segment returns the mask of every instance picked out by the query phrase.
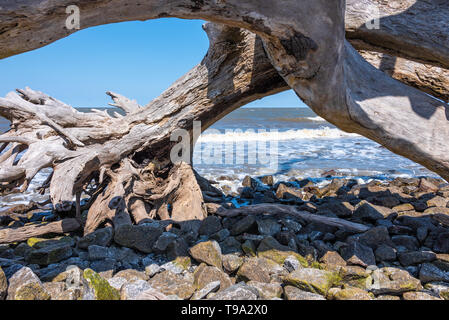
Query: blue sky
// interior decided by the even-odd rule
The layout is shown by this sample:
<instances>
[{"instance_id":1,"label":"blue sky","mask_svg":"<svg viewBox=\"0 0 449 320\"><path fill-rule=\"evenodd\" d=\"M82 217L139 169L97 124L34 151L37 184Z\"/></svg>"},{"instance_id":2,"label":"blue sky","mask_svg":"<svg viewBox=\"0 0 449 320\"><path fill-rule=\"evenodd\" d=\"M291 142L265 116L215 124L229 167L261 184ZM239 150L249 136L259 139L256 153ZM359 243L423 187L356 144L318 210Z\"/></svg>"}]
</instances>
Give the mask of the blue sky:
<instances>
[{"instance_id":1,"label":"blue sky","mask_svg":"<svg viewBox=\"0 0 449 320\"><path fill-rule=\"evenodd\" d=\"M36 50L0 60L0 97L10 91L27 86L44 92L75 107L104 107L111 101L105 94L106 91L113 91L137 100L142 106L156 97L172 83L201 61L208 48L208 39L201 26L204 22L198 20L161 19L142 22L128 22L101 26L79 31L68 37ZM248 106L267 107L303 107L304 105L291 90L283 93L254 102Z\"/></svg>"}]
</instances>

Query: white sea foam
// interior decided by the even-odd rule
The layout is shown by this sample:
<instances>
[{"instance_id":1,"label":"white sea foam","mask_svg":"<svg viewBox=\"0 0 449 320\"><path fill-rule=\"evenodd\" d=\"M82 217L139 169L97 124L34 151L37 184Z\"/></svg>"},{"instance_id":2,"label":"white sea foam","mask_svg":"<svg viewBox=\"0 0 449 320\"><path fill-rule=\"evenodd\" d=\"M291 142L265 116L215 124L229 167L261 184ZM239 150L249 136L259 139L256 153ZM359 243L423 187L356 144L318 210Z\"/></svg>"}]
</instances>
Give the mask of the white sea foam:
<instances>
[{"instance_id":1,"label":"white sea foam","mask_svg":"<svg viewBox=\"0 0 449 320\"><path fill-rule=\"evenodd\" d=\"M307 117L305 118L311 121L318 122L324 122L328 121L323 118L318 116L315 117Z\"/></svg>"},{"instance_id":2,"label":"white sea foam","mask_svg":"<svg viewBox=\"0 0 449 320\"><path fill-rule=\"evenodd\" d=\"M308 139L335 139L347 137L359 137L359 135L346 133L336 128L324 127L317 129L308 129L290 130L281 132L273 131L265 131L267 132L250 130L241 132L235 131L230 132L216 133L216 130L212 131L214 133L207 133L207 131L199 137L198 142L214 142L237 141L269 141L276 140L281 141L285 140Z\"/></svg>"}]
</instances>

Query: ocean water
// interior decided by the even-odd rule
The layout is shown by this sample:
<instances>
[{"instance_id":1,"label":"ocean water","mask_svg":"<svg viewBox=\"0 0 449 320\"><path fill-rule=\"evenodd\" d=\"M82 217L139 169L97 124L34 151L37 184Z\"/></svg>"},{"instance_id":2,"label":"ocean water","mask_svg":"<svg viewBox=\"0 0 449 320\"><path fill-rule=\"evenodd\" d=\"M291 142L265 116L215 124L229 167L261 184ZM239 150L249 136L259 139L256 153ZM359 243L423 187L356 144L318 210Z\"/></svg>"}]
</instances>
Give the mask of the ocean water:
<instances>
[{"instance_id":1,"label":"ocean water","mask_svg":"<svg viewBox=\"0 0 449 320\"><path fill-rule=\"evenodd\" d=\"M399 177L426 176L437 176L424 167L391 152L377 143L356 134L345 133L318 116L310 108L241 108L228 115L203 133L196 145L193 160L196 170L206 178L217 181L221 185L227 185L235 191L245 175L257 177L267 174L273 174L276 181L284 181L294 178L314 178L316 182L326 184L330 179L321 176L325 172L331 170L335 172L334 176L355 178L365 182L375 179L384 180ZM233 143L234 161L227 161L226 145L230 151ZM257 156L249 157L250 151L255 149L257 155L261 154L262 162ZM263 155L267 155L270 160L264 159ZM240 162L236 161L239 156Z\"/></svg>"},{"instance_id":2,"label":"ocean water","mask_svg":"<svg viewBox=\"0 0 449 320\"><path fill-rule=\"evenodd\" d=\"M285 181L290 179L313 178L317 183L327 184L331 179L321 176L325 171L334 170L334 176L355 178L365 183L373 179L383 180L397 177L436 176L420 165L392 153L377 143L358 135L345 133L318 116L307 108L242 108L233 112L216 123L202 134L196 144L193 157L194 168L203 176L218 183L218 186L227 186L236 191L245 175L256 177L272 173L276 181ZM39 173L33 180L27 192L0 197L0 210L18 203L27 204L29 200L44 201L48 195L38 195L36 190L50 173L52 169L46 169ZM3 133L8 127L8 122L0 117L0 129Z\"/></svg>"}]
</instances>

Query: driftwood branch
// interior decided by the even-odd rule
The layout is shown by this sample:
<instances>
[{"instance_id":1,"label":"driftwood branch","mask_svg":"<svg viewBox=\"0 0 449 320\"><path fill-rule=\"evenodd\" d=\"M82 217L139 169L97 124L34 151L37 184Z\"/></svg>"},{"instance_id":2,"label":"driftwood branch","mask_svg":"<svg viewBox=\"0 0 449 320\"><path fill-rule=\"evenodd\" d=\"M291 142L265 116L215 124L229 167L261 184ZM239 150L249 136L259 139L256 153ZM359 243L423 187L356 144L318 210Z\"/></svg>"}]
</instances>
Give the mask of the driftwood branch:
<instances>
[{"instance_id":1,"label":"driftwood branch","mask_svg":"<svg viewBox=\"0 0 449 320\"><path fill-rule=\"evenodd\" d=\"M78 230L80 228L80 224L75 218L69 218L58 221L44 224L31 225L22 227L15 229L8 228L0 230L0 244L18 242L26 240L29 238L34 237L42 236L48 234L62 234Z\"/></svg>"},{"instance_id":2,"label":"driftwood branch","mask_svg":"<svg viewBox=\"0 0 449 320\"><path fill-rule=\"evenodd\" d=\"M348 221L343 219L318 215L303 211L297 209L293 206L278 204L258 204L256 205L245 206L234 209L227 209L221 208L215 212L216 214L224 217L233 217L241 215L288 215L299 218L310 223L318 223L336 227L352 232L360 233L369 230L369 227L364 225Z\"/></svg>"}]
</instances>

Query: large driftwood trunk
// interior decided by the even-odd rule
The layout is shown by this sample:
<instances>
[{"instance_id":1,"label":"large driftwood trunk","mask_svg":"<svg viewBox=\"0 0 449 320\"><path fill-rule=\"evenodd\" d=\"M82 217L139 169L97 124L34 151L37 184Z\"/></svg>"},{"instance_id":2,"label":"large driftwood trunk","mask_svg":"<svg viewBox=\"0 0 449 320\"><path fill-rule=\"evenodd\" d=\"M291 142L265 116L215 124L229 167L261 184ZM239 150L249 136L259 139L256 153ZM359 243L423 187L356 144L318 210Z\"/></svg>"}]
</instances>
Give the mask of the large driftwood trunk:
<instances>
[{"instance_id":1,"label":"large driftwood trunk","mask_svg":"<svg viewBox=\"0 0 449 320\"><path fill-rule=\"evenodd\" d=\"M104 222L112 219L117 212L130 214L136 224L149 218L201 219L206 213L199 184L190 165L170 163L169 156L171 147L170 134L176 129L192 130L193 121L201 121L203 130L231 111L258 98L291 88L319 115L343 130L361 134L449 179L449 168L447 104L416 89L421 89L442 98L447 98L446 78L449 58L447 20L441 20L449 11L449 5L440 1L397 1L394 7L384 1L370 0L359 1L327 0L305 1L292 0L160 1L62 1L57 4L41 1L21 2L6 1L0 13L0 58L41 47L71 33L65 27L65 7L72 4L78 5L82 13L82 28L113 22L171 17L208 20L214 22L205 26L211 43L209 51L201 63L176 82L158 98L143 107L119 94L109 93L115 104L126 112L124 117L99 112L83 114L63 103L40 92L26 89L0 99L0 114L12 122L12 129L2 136L0 141L12 147L1 156L0 180L5 190L19 188L22 192L36 173L43 168L52 167L54 171L49 185L52 202L61 210L69 210L75 195L93 186L94 202L90 209L85 231L90 232ZM368 30L362 25L372 18L373 5L379 5L381 12L381 30ZM369 52L377 52L406 61L387 69L380 63ZM345 28L351 42L372 63L401 81L396 81L367 62L345 38ZM418 26L410 25L410 16L417 17ZM16 163L16 155L24 149L26 154ZM188 210L177 209L187 206L186 199L193 199ZM412 63L416 75L406 71ZM425 64L434 68L429 74ZM425 20L443 22L436 25ZM419 37L409 36L419 32Z\"/></svg>"}]
</instances>

